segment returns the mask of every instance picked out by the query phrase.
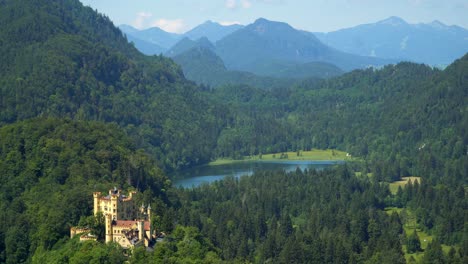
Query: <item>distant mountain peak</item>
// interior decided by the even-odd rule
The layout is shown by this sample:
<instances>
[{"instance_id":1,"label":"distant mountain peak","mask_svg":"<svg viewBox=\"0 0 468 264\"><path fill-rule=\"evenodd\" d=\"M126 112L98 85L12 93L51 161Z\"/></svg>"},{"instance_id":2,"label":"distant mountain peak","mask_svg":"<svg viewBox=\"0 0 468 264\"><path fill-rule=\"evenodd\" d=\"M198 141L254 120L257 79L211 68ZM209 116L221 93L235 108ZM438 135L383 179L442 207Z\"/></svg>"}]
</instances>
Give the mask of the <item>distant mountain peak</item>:
<instances>
[{"instance_id":1,"label":"distant mountain peak","mask_svg":"<svg viewBox=\"0 0 468 264\"><path fill-rule=\"evenodd\" d=\"M256 32L261 35L269 31L295 30L293 27L286 23L268 20L264 18L258 18L254 23L248 26L249 27L255 32Z\"/></svg>"},{"instance_id":2,"label":"distant mountain peak","mask_svg":"<svg viewBox=\"0 0 468 264\"><path fill-rule=\"evenodd\" d=\"M264 18L259 18L252 24L255 25L270 25L268 24L277 25L288 25L288 26L290 25L284 22L281 22L269 20Z\"/></svg>"},{"instance_id":3,"label":"distant mountain peak","mask_svg":"<svg viewBox=\"0 0 468 264\"><path fill-rule=\"evenodd\" d=\"M394 26L407 25L408 23L406 21L399 17L395 16L392 16L384 20L378 22L377 24L381 24Z\"/></svg>"},{"instance_id":4,"label":"distant mountain peak","mask_svg":"<svg viewBox=\"0 0 468 264\"><path fill-rule=\"evenodd\" d=\"M199 46L211 49L212 50L216 49L215 48L215 46L213 44L207 37L203 36L204 37L199 38L196 42Z\"/></svg>"},{"instance_id":5,"label":"distant mountain peak","mask_svg":"<svg viewBox=\"0 0 468 264\"><path fill-rule=\"evenodd\" d=\"M118 26L123 32L130 33L134 33L140 31L134 27L130 25L123 24L119 26Z\"/></svg>"},{"instance_id":6,"label":"distant mountain peak","mask_svg":"<svg viewBox=\"0 0 468 264\"><path fill-rule=\"evenodd\" d=\"M162 32L169 33L171 32L167 32L162 29L158 27L153 27L149 28L142 31L153 32Z\"/></svg>"},{"instance_id":7,"label":"distant mountain peak","mask_svg":"<svg viewBox=\"0 0 468 264\"><path fill-rule=\"evenodd\" d=\"M261 23L262 23L273 22L264 18L259 18L255 20L254 24Z\"/></svg>"},{"instance_id":8,"label":"distant mountain peak","mask_svg":"<svg viewBox=\"0 0 468 264\"><path fill-rule=\"evenodd\" d=\"M213 43L219 40L225 36L243 27L240 25L236 25L224 26L216 22L208 20L189 31L183 34L193 40L197 40L201 37L206 37Z\"/></svg>"},{"instance_id":9,"label":"distant mountain peak","mask_svg":"<svg viewBox=\"0 0 468 264\"><path fill-rule=\"evenodd\" d=\"M447 27L448 26L438 20L434 20L434 21L429 24L429 25L433 27L433 28L442 29Z\"/></svg>"}]
</instances>

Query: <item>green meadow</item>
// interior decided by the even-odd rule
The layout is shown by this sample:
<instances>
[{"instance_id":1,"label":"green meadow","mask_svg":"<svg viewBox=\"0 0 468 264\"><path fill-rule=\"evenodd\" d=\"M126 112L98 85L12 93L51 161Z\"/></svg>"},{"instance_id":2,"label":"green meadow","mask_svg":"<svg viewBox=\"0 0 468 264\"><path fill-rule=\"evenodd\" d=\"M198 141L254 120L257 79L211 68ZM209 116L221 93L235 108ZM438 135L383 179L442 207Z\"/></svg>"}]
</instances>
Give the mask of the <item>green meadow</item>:
<instances>
[{"instance_id":1,"label":"green meadow","mask_svg":"<svg viewBox=\"0 0 468 264\"><path fill-rule=\"evenodd\" d=\"M218 159L214 161L209 163L209 165L221 165L235 163L239 162L262 161L314 161L330 161L351 160L352 156L345 152L337 150L331 149L322 150L318 149L313 149L309 151L283 152L277 153L263 154L252 156L244 156L243 159L238 160L232 159Z\"/></svg>"}]
</instances>

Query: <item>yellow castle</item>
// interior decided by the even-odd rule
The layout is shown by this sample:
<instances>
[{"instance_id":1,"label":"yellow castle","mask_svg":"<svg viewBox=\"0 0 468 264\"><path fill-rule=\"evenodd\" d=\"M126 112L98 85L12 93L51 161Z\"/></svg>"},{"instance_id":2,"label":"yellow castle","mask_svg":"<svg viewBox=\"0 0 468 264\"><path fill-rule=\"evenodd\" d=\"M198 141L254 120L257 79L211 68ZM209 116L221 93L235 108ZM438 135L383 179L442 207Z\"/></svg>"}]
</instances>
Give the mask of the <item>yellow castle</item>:
<instances>
[{"instance_id":1,"label":"yellow castle","mask_svg":"<svg viewBox=\"0 0 468 264\"><path fill-rule=\"evenodd\" d=\"M122 194L121 190L116 188L109 190L109 194L104 197L101 192L93 192L94 206L94 216L101 212L105 217L105 239L106 243L115 242L119 244L124 248L132 248L138 245L143 245L147 247L153 246L155 239L155 234L151 227L151 208L149 205L146 209L143 204L138 211L132 196L137 192L129 192L128 196ZM93 240L98 239L91 234L88 228L71 227L71 237L81 233L80 241Z\"/></svg>"}]
</instances>

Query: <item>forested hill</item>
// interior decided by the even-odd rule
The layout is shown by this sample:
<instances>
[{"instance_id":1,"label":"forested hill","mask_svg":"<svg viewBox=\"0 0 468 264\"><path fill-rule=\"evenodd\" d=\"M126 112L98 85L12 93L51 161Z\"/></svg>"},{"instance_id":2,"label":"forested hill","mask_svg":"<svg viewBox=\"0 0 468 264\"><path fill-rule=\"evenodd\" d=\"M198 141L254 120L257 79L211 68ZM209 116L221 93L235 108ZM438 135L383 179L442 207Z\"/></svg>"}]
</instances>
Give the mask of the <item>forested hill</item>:
<instances>
[{"instance_id":1,"label":"forested hill","mask_svg":"<svg viewBox=\"0 0 468 264\"><path fill-rule=\"evenodd\" d=\"M380 175L395 179L407 174L428 175L439 175L434 171L452 168L444 173L451 177L466 182L466 150L468 119L467 111L468 85L468 54L443 71L412 63L401 63L397 65L387 66L380 70L370 69L354 71L339 77L322 81L304 82L288 89L269 92L245 87L233 87L216 90L215 95L231 107L235 117L222 132L218 140L217 151L220 155L234 156L315 148L336 148L345 150L354 155L374 161L369 163Z\"/></svg>"},{"instance_id":2,"label":"forested hill","mask_svg":"<svg viewBox=\"0 0 468 264\"><path fill-rule=\"evenodd\" d=\"M77 0L1 0L0 17L0 53L2 57L0 61L0 125L38 116L67 117L83 120L97 120L107 122L115 122L127 130L132 137L155 156L162 166L168 169L180 168L208 161L218 133L218 125L213 113L223 113L220 109L215 110L206 100L199 95L198 87L185 80L179 67L170 60L163 57L145 57L129 44L119 29L115 28L108 18L95 12L90 7L85 7Z\"/></svg>"},{"instance_id":3,"label":"forested hill","mask_svg":"<svg viewBox=\"0 0 468 264\"><path fill-rule=\"evenodd\" d=\"M290 102L297 105L295 113L299 123L316 132L321 142L327 142L329 146L337 146L348 150L355 155L368 158L373 167L381 176L398 178L403 174L411 174L440 177L442 168L452 170L443 173L454 181L460 180L466 183L468 179L464 168L466 164L466 150L468 119L467 111L468 99L468 57L466 55L444 71L435 70L426 66L409 63L402 63L395 66L388 66L379 71L370 70L358 71L315 87L311 87L295 94ZM324 120L317 115L329 114ZM384 161L387 165L380 167Z\"/></svg>"},{"instance_id":4,"label":"forested hill","mask_svg":"<svg viewBox=\"0 0 468 264\"><path fill-rule=\"evenodd\" d=\"M85 121L74 121L62 119L50 119L38 118L0 127L0 187L0 263L19 263L30 262L33 253L37 250L48 250L69 234L70 226L76 225L82 217L90 215L92 211L92 191L104 191L115 186L125 188L137 188L153 199L159 200L162 206L167 200L166 190L171 186L160 169L156 168L153 161L145 152L136 149L124 132L116 125ZM139 204L145 198L139 194Z\"/></svg>"}]
</instances>

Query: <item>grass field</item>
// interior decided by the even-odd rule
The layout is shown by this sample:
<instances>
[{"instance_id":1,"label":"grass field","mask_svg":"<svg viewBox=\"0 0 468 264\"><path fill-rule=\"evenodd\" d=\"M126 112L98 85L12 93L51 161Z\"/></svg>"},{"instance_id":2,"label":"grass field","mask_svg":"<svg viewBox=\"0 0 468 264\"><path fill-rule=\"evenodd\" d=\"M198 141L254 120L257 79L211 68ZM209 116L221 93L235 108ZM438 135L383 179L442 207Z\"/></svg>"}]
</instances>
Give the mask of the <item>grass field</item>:
<instances>
[{"instance_id":1,"label":"grass field","mask_svg":"<svg viewBox=\"0 0 468 264\"><path fill-rule=\"evenodd\" d=\"M289 152L277 153L266 154L253 156L245 156L242 160L224 159L219 159L209 163L209 165L221 165L234 163L238 162L253 161L292 161L296 160L313 161L323 161L328 160L332 161L343 160L350 160L353 158L345 152L337 150L333 150L329 149L325 150L314 149L310 151Z\"/></svg>"},{"instance_id":2,"label":"grass field","mask_svg":"<svg viewBox=\"0 0 468 264\"><path fill-rule=\"evenodd\" d=\"M410 177L403 177L401 181L396 181L389 184L389 187L392 194L396 194L398 190L399 185L400 186L403 188L408 182L410 180L414 183L416 179L420 184L421 182L421 177L412 176Z\"/></svg>"}]
</instances>

